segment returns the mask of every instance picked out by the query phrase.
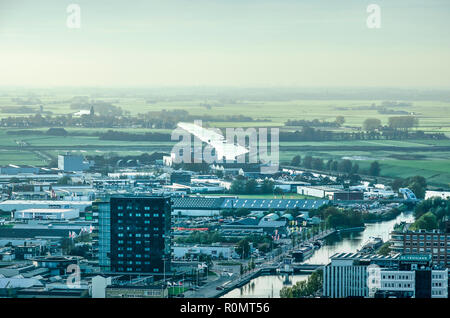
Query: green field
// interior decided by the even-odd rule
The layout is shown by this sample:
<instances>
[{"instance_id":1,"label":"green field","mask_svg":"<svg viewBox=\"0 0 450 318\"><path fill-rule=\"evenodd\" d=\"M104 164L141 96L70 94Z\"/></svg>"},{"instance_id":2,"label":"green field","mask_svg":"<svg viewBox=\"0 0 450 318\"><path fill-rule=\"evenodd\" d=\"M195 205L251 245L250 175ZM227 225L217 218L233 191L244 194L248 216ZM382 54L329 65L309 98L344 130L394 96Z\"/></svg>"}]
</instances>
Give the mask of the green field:
<instances>
[{"instance_id":1,"label":"green field","mask_svg":"<svg viewBox=\"0 0 450 318\"><path fill-rule=\"evenodd\" d=\"M251 101L243 100L233 103L225 103L215 100L208 100L210 109L204 106L205 100L173 101L162 101L150 104L142 97L102 97L101 100L110 102L133 114L144 113L150 111L184 109L192 115L206 115L223 116L242 115L254 118L253 122L207 122L204 126L225 128L230 127L278 127L282 130L291 131L300 128L283 126L285 121L294 119L334 121L337 116L344 116L345 122L343 127L332 129L336 131L352 131L360 127L365 119L369 117L379 118L384 125L392 115L380 114L375 110L364 109L374 103L380 106L381 100L325 100L261 101ZM450 187L450 148L437 151L433 147L450 147L450 140L359 140L361 141L323 142L280 142L280 161L288 164L294 155L310 155L320 157L326 160L348 158L358 163L361 169L366 169L375 159L381 163L382 176L393 177L406 177L419 174L425 176L430 184L440 187ZM46 165L48 161L46 156L54 158L59 154L69 151L86 155L100 155L111 153L122 155L136 155L158 151L169 152L175 142L109 141L101 140L96 136L72 136L64 137L40 135L10 135L5 133L11 128L1 128L0 133L0 165L15 164ZM410 107L388 107L397 110L406 110L415 114L419 119L419 129L428 132L441 132L450 137L450 102L440 101L414 101ZM73 113L78 111L70 108L71 95L62 95L54 96L50 95L39 96L44 105L44 110L59 114ZM113 128L118 131L138 133L155 132L171 133L169 129ZM69 132L89 134L104 132L110 129L74 128L66 128ZM0 106L14 106L11 96L0 96ZM0 117L17 116L25 116L28 114L12 114L0 113ZM39 128L44 131L49 128Z\"/></svg>"},{"instance_id":2,"label":"green field","mask_svg":"<svg viewBox=\"0 0 450 318\"><path fill-rule=\"evenodd\" d=\"M368 107L373 103L380 106L381 100L306 100L280 101L248 101L244 100L234 103L224 103L214 100L208 100L210 108L203 106L204 100L155 102L151 104L145 102L145 98L133 97L102 97L101 100L111 103L135 115L141 113L152 111L183 109L187 111L192 115L210 115L219 116L242 115L254 118L254 122L233 123L221 122L209 124L213 127L262 127L281 126L289 119L301 119L310 120L315 119L332 121L338 116L344 116L346 121L344 126L355 126L360 127L366 118L371 117L380 119L383 124L387 124L388 118L397 115L380 114L375 110L368 110L361 107ZM414 101L410 107L388 107L398 110L404 110L414 114L420 119L420 129L436 132L450 132L450 102L442 101ZM70 108L70 95L54 96L45 96L39 97L45 105L43 110L52 112L56 114L65 114L74 113L78 110ZM0 106L6 107L18 106L8 97L3 95L0 99ZM17 116L26 116L27 114L0 113L0 117ZM258 119L265 120L270 120L270 122L258 122Z\"/></svg>"}]
</instances>

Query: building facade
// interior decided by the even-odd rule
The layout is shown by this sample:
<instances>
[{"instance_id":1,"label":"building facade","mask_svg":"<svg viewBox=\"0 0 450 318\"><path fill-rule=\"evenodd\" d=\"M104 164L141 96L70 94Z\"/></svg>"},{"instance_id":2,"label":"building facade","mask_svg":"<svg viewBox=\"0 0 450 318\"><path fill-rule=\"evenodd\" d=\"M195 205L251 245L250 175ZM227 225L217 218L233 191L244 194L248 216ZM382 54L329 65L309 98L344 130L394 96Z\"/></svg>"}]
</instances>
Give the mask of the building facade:
<instances>
[{"instance_id":1,"label":"building facade","mask_svg":"<svg viewBox=\"0 0 450 318\"><path fill-rule=\"evenodd\" d=\"M431 254L433 259L433 264L443 266L450 268L450 258L449 260L450 252L450 233L443 233L437 230L429 231L422 230L416 231L406 231L400 230L391 232L391 241L393 242L391 249L397 253Z\"/></svg>"},{"instance_id":2,"label":"building facade","mask_svg":"<svg viewBox=\"0 0 450 318\"><path fill-rule=\"evenodd\" d=\"M331 263L324 267L323 290L323 296L333 298L359 297L363 298L367 297L386 298L390 297L401 298L448 298L448 269L432 265L432 259L431 255L410 254L406 255L397 254L393 256L370 255L357 253L339 253L331 256Z\"/></svg>"},{"instance_id":3,"label":"building facade","mask_svg":"<svg viewBox=\"0 0 450 318\"><path fill-rule=\"evenodd\" d=\"M170 270L171 250L171 202L170 197L124 196L110 198L109 204L101 203L97 204L99 216L99 264L106 271L129 273L143 273L162 274Z\"/></svg>"},{"instance_id":4,"label":"building facade","mask_svg":"<svg viewBox=\"0 0 450 318\"><path fill-rule=\"evenodd\" d=\"M83 156L66 154L64 155L58 155L58 169L62 170L63 171L83 171L88 170L90 166L88 162L85 162Z\"/></svg>"}]
</instances>

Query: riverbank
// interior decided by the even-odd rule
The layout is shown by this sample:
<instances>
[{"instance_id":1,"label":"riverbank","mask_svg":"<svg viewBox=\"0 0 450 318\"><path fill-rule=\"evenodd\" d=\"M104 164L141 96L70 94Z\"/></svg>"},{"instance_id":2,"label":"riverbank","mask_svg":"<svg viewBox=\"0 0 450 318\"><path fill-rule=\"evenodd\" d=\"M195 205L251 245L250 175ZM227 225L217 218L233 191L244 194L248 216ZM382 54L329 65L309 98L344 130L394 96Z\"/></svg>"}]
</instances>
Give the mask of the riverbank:
<instances>
[{"instance_id":1,"label":"riverbank","mask_svg":"<svg viewBox=\"0 0 450 318\"><path fill-rule=\"evenodd\" d=\"M379 214L373 213L367 213L363 214L363 220L365 224L369 223L373 223L392 220L399 216L402 213L407 211L407 208L404 204L403 206L396 208L391 209L387 212Z\"/></svg>"},{"instance_id":2,"label":"riverbank","mask_svg":"<svg viewBox=\"0 0 450 318\"><path fill-rule=\"evenodd\" d=\"M338 234L337 232L325 238L323 246L315 251L313 255L304 264L328 264L331 256L339 252L354 253L364 245L368 241L370 237L380 237L386 242L389 238L389 234L393 229L395 224L402 222L412 222L414 218L412 211L401 212L395 219L378 222L368 223L362 231L342 231ZM222 296L224 298L261 298L280 297L279 293L282 287L291 286L298 281L306 280L309 274L282 275L278 274L270 275L262 275L251 280L243 286L234 289Z\"/></svg>"}]
</instances>

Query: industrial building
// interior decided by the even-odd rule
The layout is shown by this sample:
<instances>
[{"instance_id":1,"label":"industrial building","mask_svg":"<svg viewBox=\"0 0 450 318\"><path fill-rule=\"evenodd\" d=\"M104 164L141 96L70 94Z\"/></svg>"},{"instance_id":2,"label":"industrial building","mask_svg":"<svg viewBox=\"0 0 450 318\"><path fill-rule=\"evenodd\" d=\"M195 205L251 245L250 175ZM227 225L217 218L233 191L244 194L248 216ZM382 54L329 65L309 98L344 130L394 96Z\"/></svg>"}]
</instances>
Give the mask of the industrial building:
<instances>
[{"instance_id":1,"label":"industrial building","mask_svg":"<svg viewBox=\"0 0 450 318\"><path fill-rule=\"evenodd\" d=\"M47 220L66 220L75 219L79 217L79 209L52 209L27 209L14 212L14 219L26 219Z\"/></svg>"},{"instance_id":2,"label":"industrial building","mask_svg":"<svg viewBox=\"0 0 450 318\"><path fill-rule=\"evenodd\" d=\"M364 194L362 191L344 190L343 186L341 185L314 186L301 185L303 186L297 186L297 193L303 195L310 196L332 200L338 201L343 200L341 201L360 200L364 200Z\"/></svg>"},{"instance_id":3,"label":"industrial building","mask_svg":"<svg viewBox=\"0 0 450 318\"><path fill-rule=\"evenodd\" d=\"M65 155L58 155L58 169L59 169L66 172L83 171L88 170L90 166L90 163L84 160L83 156L77 155L67 154L63 154Z\"/></svg>"},{"instance_id":4,"label":"industrial building","mask_svg":"<svg viewBox=\"0 0 450 318\"><path fill-rule=\"evenodd\" d=\"M88 207L92 206L92 201L82 201L50 200L6 200L0 203L0 210L9 212L13 211L17 211L31 209L76 209L79 211L84 211Z\"/></svg>"},{"instance_id":5,"label":"industrial building","mask_svg":"<svg viewBox=\"0 0 450 318\"><path fill-rule=\"evenodd\" d=\"M219 215L222 210L227 209L238 209L242 208L251 210L252 211L267 211L272 210L279 211L292 210L307 211L311 209L316 209L329 203L329 200L301 199L243 199L228 197L175 197L173 200L173 215L194 216L210 216Z\"/></svg>"},{"instance_id":6,"label":"industrial building","mask_svg":"<svg viewBox=\"0 0 450 318\"><path fill-rule=\"evenodd\" d=\"M37 174L40 172L40 168L32 166L24 165L18 165L8 164L10 165L0 167L0 174L3 175L8 175L27 174Z\"/></svg>"},{"instance_id":7,"label":"industrial building","mask_svg":"<svg viewBox=\"0 0 450 318\"><path fill-rule=\"evenodd\" d=\"M205 255L209 256L214 259L227 259L235 257L239 257L235 250L234 244L230 246L216 245L197 245L193 246L181 245L176 244L178 245L174 245L172 249L174 258L177 259L188 258L192 256L195 258L199 257L201 255Z\"/></svg>"}]
</instances>

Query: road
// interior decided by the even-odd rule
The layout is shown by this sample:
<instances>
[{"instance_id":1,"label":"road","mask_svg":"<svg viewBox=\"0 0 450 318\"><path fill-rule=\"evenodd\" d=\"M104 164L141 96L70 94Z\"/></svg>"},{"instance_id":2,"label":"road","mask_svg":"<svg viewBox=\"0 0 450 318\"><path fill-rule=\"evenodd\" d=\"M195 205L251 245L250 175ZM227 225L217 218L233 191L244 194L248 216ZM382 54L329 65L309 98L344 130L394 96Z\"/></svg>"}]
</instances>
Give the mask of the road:
<instances>
[{"instance_id":1,"label":"road","mask_svg":"<svg viewBox=\"0 0 450 318\"><path fill-rule=\"evenodd\" d=\"M229 282L228 285L232 287L226 289L233 289L238 286L243 282L247 281L257 273L265 268L276 266L278 267L283 258L293 249L290 244L286 244L276 250L268 254L268 259L263 263L259 265L254 269L241 276L239 271L240 267L238 266L224 266L216 265L214 268L217 275L215 279L209 280L207 284L203 285L200 289L187 291L183 294L187 298L213 298L223 292L222 290L217 290L217 287ZM321 239L331 234L335 230L328 230L323 233L317 235L305 242L306 243L312 243L314 240ZM222 275L224 270L225 270L233 275Z\"/></svg>"}]
</instances>

